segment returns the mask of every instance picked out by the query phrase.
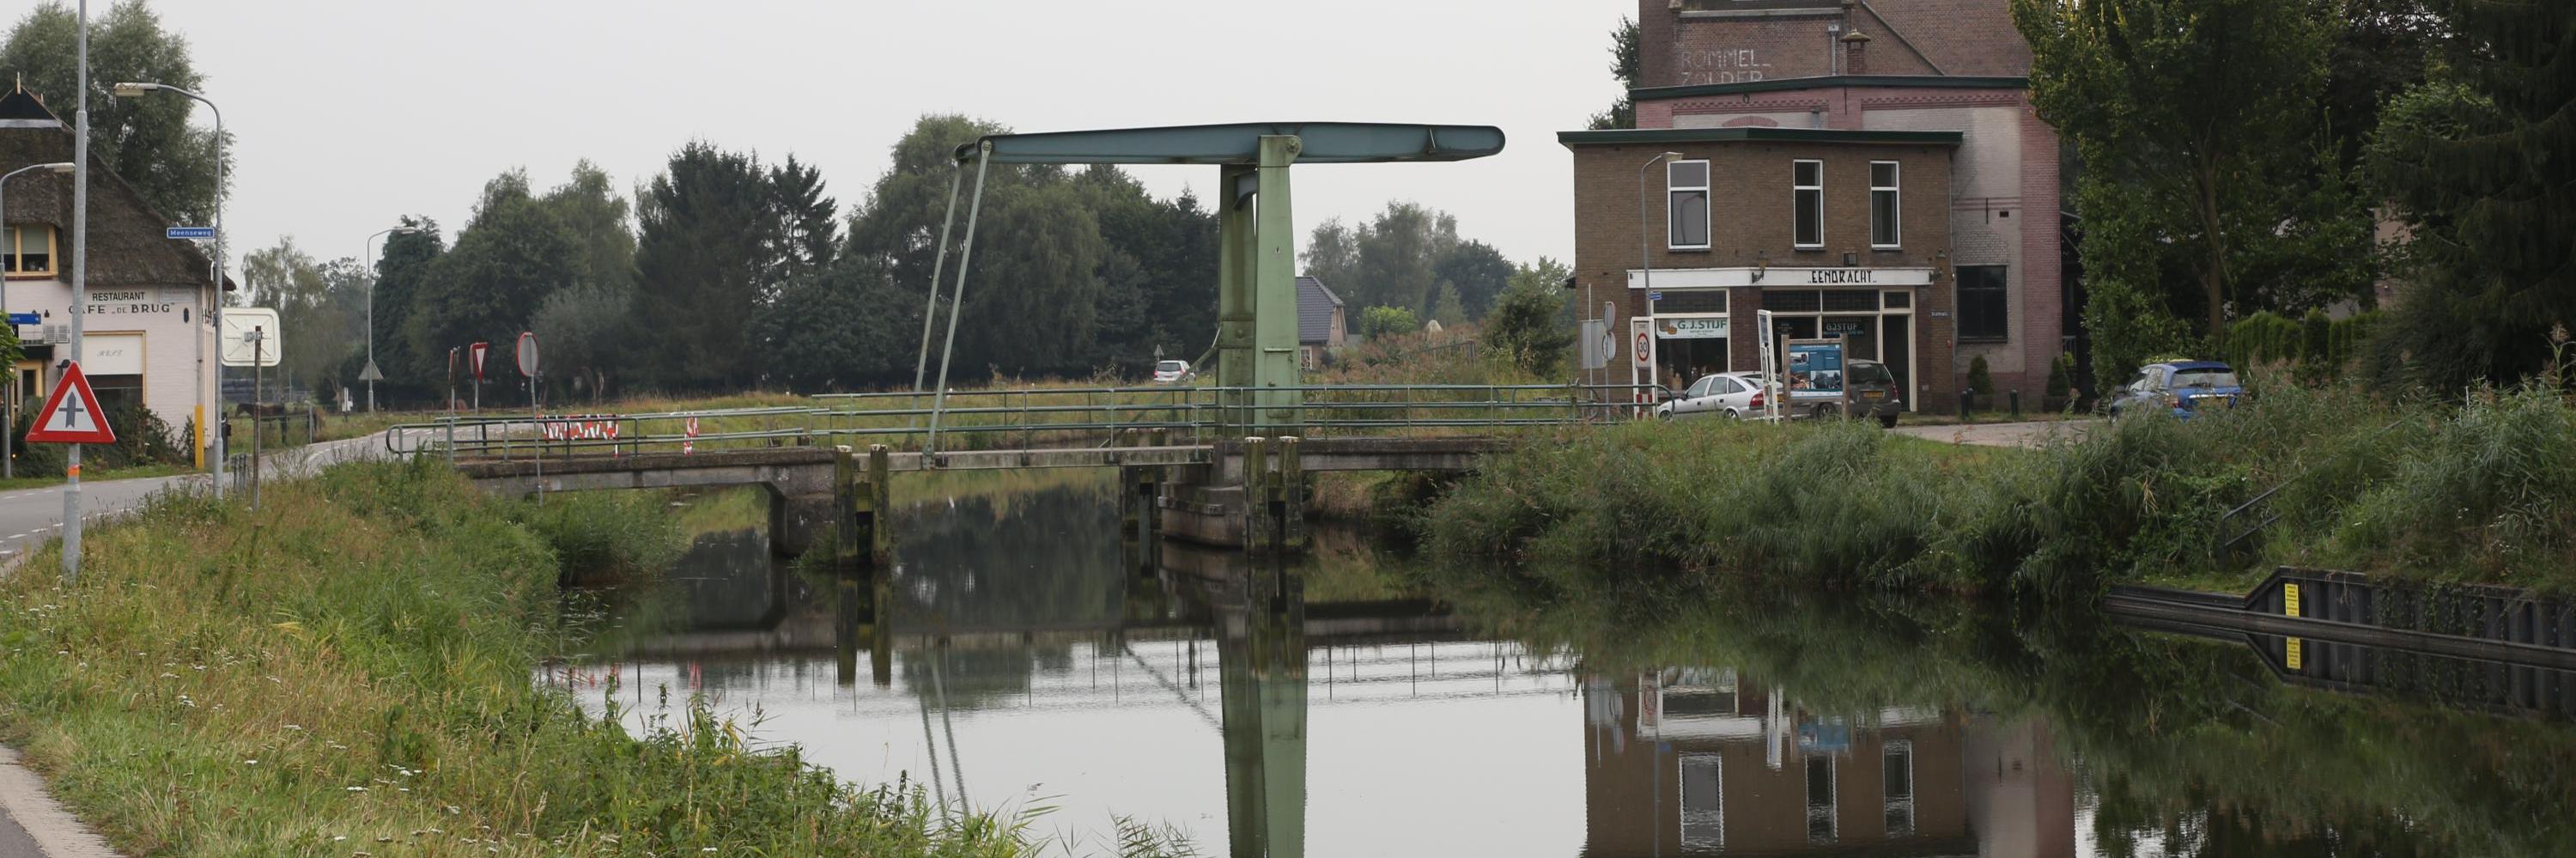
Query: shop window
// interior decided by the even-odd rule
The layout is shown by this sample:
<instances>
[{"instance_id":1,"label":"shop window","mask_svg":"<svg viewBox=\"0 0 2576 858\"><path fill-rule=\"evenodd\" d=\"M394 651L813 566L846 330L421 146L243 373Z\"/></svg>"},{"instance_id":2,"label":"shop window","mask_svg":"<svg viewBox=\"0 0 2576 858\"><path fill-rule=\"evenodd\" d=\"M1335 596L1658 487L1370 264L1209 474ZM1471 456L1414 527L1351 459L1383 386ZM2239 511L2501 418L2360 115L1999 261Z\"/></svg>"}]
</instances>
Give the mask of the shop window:
<instances>
[{"instance_id":1,"label":"shop window","mask_svg":"<svg viewBox=\"0 0 2576 858\"><path fill-rule=\"evenodd\" d=\"M1822 294L1821 310L1828 312L1872 312L1879 309L1877 291L1827 291Z\"/></svg>"},{"instance_id":2,"label":"shop window","mask_svg":"<svg viewBox=\"0 0 2576 858\"><path fill-rule=\"evenodd\" d=\"M1819 248L1823 246L1824 204L1822 170L1822 161L1796 160L1793 164L1794 228L1794 245L1799 248Z\"/></svg>"},{"instance_id":3,"label":"shop window","mask_svg":"<svg viewBox=\"0 0 2576 858\"><path fill-rule=\"evenodd\" d=\"M2000 341L2009 339L2009 318L2005 266L1997 265L1957 267L1958 336L1961 341Z\"/></svg>"},{"instance_id":4,"label":"shop window","mask_svg":"<svg viewBox=\"0 0 2576 858\"><path fill-rule=\"evenodd\" d=\"M55 255L54 229L49 225L31 224L9 228L1 238L0 251L5 251L5 270L8 275L50 275L54 272L53 262Z\"/></svg>"},{"instance_id":5,"label":"shop window","mask_svg":"<svg viewBox=\"0 0 2576 858\"><path fill-rule=\"evenodd\" d=\"M1878 249L1894 249L1900 246L1899 165L1895 162L1872 162L1870 166L1871 188L1872 247Z\"/></svg>"},{"instance_id":6,"label":"shop window","mask_svg":"<svg viewBox=\"0 0 2576 858\"><path fill-rule=\"evenodd\" d=\"M1821 294L1816 290L1783 290L1765 293L1762 297L1763 308L1778 312L1816 312L1820 310Z\"/></svg>"},{"instance_id":7,"label":"shop window","mask_svg":"<svg viewBox=\"0 0 2576 858\"><path fill-rule=\"evenodd\" d=\"M1676 250L1704 250L1710 246L1709 195L1710 163L1703 161L1676 161L1668 163L1668 198L1669 248Z\"/></svg>"},{"instance_id":8,"label":"shop window","mask_svg":"<svg viewBox=\"0 0 2576 858\"><path fill-rule=\"evenodd\" d=\"M1897 310L1910 308L1911 293L1907 292L1890 291L1883 294L1885 308L1889 310Z\"/></svg>"}]
</instances>

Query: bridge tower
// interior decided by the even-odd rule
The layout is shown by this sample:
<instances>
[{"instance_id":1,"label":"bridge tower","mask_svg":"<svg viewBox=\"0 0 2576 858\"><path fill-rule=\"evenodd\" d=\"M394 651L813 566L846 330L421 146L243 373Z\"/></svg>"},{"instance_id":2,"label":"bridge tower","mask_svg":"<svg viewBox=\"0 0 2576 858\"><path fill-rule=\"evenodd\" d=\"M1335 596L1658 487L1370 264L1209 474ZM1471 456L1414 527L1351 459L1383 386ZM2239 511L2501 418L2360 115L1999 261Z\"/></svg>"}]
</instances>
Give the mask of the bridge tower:
<instances>
[{"instance_id":1,"label":"bridge tower","mask_svg":"<svg viewBox=\"0 0 2576 858\"><path fill-rule=\"evenodd\" d=\"M1459 161L1496 154L1504 147L1504 133L1491 126L1292 122L1185 126L992 135L956 148L950 201L936 260L914 390L924 389L940 287L966 167L972 164L976 175L955 277L925 450L937 450L958 318L971 259L987 167L991 164L1187 164L1219 166L1221 183L1218 289L1220 314L1215 350L1221 437L1294 435L1301 400L1298 362L1295 239L1290 174L1292 165Z\"/></svg>"}]
</instances>

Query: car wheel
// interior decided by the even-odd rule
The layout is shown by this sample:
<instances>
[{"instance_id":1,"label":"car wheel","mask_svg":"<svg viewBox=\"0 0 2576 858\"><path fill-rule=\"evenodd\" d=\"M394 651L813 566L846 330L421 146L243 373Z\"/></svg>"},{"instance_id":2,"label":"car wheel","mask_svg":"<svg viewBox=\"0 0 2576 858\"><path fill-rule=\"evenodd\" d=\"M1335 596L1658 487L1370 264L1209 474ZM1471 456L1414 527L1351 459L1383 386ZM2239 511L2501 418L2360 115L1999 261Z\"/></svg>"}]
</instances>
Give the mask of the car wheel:
<instances>
[{"instance_id":1,"label":"car wheel","mask_svg":"<svg viewBox=\"0 0 2576 858\"><path fill-rule=\"evenodd\" d=\"M1724 415L1727 420L1735 420L1740 419L1741 415L1737 409L1729 408Z\"/></svg>"},{"instance_id":2,"label":"car wheel","mask_svg":"<svg viewBox=\"0 0 2576 858\"><path fill-rule=\"evenodd\" d=\"M1898 418L1895 414L1880 415L1879 422L1883 429L1894 429L1898 424Z\"/></svg>"},{"instance_id":3,"label":"car wheel","mask_svg":"<svg viewBox=\"0 0 2576 858\"><path fill-rule=\"evenodd\" d=\"M1828 406L1822 405L1817 405L1812 409L1811 418L1820 421L1832 416Z\"/></svg>"}]
</instances>

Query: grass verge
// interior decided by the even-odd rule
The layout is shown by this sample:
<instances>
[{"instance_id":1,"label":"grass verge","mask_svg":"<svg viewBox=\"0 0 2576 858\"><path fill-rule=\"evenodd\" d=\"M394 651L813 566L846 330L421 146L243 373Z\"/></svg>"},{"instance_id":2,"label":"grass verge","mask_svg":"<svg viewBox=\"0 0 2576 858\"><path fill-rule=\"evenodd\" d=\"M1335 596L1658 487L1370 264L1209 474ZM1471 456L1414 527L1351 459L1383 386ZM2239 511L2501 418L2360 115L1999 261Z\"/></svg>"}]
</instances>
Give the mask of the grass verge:
<instances>
[{"instance_id":1,"label":"grass verge","mask_svg":"<svg viewBox=\"0 0 2576 858\"><path fill-rule=\"evenodd\" d=\"M1488 572L1567 592L1598 592L1700 583L1714 577L1772 577L1825 585L2024 592L2079 599L2117 581L2224 582L2277 563L2322 566L2437 580L2576 590L2576 399L2546 379L2514 390L2481 392L2462 405L2389 402L2359 388L2270 385L2249 406L2192 420L2124 419L2026 451L1978 451L1893 437L1859 425L1636 424L1573 434L1499 458L1428 507L1423 531L1436 556L1498 558ZM2245 540L2231 537L2277 515L2277 520Z\"/></svg>"},{"instance_id":2,"label":"grass verge","mask_svg":"<svg viewBox=\"0 0 2576 858\"><path fill-rule=\"evenodd\" d=\"M22 749L72 809L133 855L676 855L1023 855L1038 852L1011 818L942 816L905 783L857 789L804 762L796 748L762 746L740 725L693 706L678 721L630 732L616 716L585 718L565 695L534 683L533 666L583 644L555 620L563 548L548 539L579 528L548 529L511 501L489 500L434 463L340 465L311 480L272 485L259 512L192 494L163 494L129 522L92 531L85 576L70 588L48 573L58 562L49 548L0 585L0 735Z\"/></svg>"}]
</instances>

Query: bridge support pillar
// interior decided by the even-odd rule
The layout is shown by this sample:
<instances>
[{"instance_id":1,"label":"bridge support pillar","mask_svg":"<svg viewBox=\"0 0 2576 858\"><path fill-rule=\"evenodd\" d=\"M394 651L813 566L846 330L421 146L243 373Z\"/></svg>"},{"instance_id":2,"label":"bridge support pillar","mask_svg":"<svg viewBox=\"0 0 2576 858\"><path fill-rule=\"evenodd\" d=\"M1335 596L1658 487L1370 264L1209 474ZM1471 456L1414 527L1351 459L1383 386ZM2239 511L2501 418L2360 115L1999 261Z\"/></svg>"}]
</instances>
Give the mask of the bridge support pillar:
<instances>
[{"instance_id":1,"label":"bridge support pillar","mask_svg":"<svg viewBox=\"0 0 2576 858\"><path fill-rule=\"evenodd\" d=\"M834 560L839 567L879 567L891 562L892 530L887 517L891 512L891 455L887 445L875 444L861 457L844 446L835 460L831 521L835 535Z\"/></svg>"},{"instance_id":2,"label":"bridge support pillar","mask_svg":"<svg viewBox=\"0 0 2576 858\"><path fill-rule=\"evenodd\" d=\"M1122 555L1130 560L1130 571L1139 576L1150 577L1157 571L1153 553L1160 527L1158 508L1164 473L1164 468L1151 466L1126 466L1120 468L1120 495Z\"/></svg>"}]
</instances>

